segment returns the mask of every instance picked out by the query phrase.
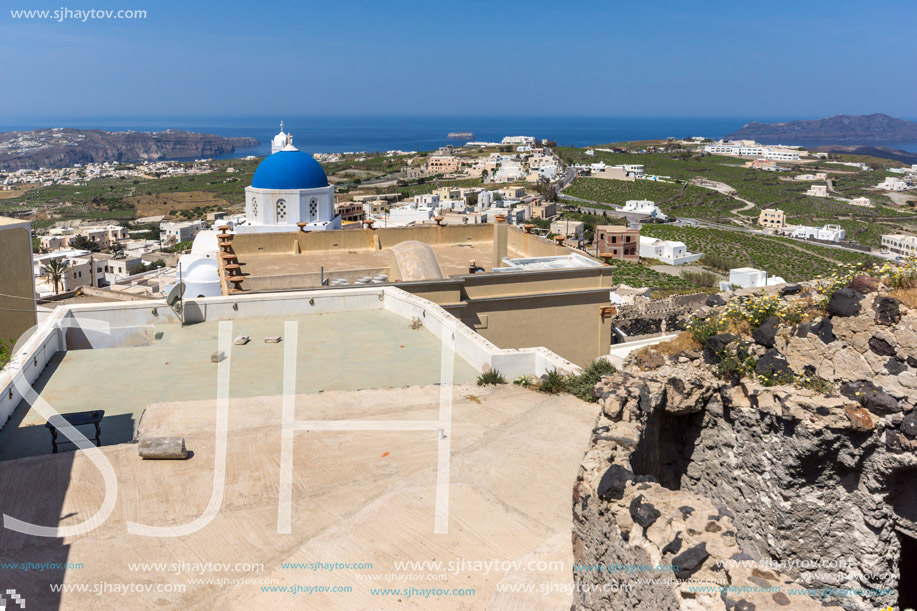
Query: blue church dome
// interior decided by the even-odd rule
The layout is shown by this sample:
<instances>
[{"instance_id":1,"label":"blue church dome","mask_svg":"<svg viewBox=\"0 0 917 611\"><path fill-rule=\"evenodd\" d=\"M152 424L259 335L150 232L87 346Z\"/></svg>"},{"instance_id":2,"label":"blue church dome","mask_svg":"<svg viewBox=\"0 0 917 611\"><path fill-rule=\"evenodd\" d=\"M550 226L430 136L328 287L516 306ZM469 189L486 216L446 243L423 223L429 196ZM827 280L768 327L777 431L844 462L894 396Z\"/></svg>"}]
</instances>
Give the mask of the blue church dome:
<instances>
[{"instance_id":1,"label":"blue church dome","mask_svg":"<svg viewBox=\"0 0 917 611\"><path fill-rule=\"evenodd\" d=\"M312 156L297 150L282 150L265 158L259 165L254 174L251 186L257 188L283 190L308 189L327 187L329 183L322 167Z\"/></svg>"}]
</instances>

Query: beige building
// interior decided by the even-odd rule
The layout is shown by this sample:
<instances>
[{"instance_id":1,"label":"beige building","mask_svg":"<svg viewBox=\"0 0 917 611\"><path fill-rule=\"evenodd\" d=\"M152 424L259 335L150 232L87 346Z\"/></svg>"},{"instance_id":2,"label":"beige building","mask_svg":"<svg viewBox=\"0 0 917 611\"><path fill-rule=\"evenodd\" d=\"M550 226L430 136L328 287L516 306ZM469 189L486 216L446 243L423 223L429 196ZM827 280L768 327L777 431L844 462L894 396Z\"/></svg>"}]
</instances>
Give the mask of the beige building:
<instances>
[{"instance_id":1,"label":"beige building","mask_svg":"<svg viewBox=\"0 0 917 611\"><path fill-rule=\"evenodd\" d=\"M449 173L457 172L461 167L461 159L451 155L435 155L428 158L427 169L434 174Z\"/></svg>"},{"instance_id":2,"label":"beige building","mask_svg":"<svg viewBox=\"0 0 917 611\"><path fill-rule=\"evenodd\" d=\"M596 178L626 181L635 181L636 178L620 166L606 166L605 168L598 170L592 172L591 176Z\"/></svg>"},{"instance_id":3,"label":"beige building","mask_svg":"<svg viewBox=\"0 0 917 611\"><path fill-rule=\"evenodd\" d=\"M501 189L504 199L517 200L522 199L525 195L525 188L518 186L511 186L509 187L504 187Z\"/></svg>"},{"instance_id":4,"label":"beige building","mask_svg":"<svg viewBox=\"0 0 917 611\"><path fill-rule=\"evenodd\" d=\"M780 230L785 227L785 214L782 210L776 209L763 209L759 216L758 224L766 228Z\"/></svg>"},{"instance_id":5,"label":"beige building","mask_svg":"<svg viewBox=\"0 0 917 611\"><path fill-rule=\"evenodd\" d=\"M36 309L34 295L31 229L30 222L0 217L0 341L13 343L24 333L36 324Z\"/></svg>"},{"instance_id":6,"label":"beige building","mask_svg":"<svg viewBox=\"0 0 917 611\"><path fill-rule=\"evenodd\" d=\"M363 205L352 201L348 202L339 202L334 205L335 213L336 215L340 215L343 222L353 222L364 221L366 214Z\"/></svg>"},{"instance_id":7,"label":"beige building","mask_svg":"<svg viewBox=\"0 0 917 611\"><path fill-rule=\"evenodd\" d=\"M557 207L556 203L550 202L542 202L542 203L531 205L531 218L540 219L553 219L557 214Z\"/></svg>"},{"instance_id":8,"label":"beige building","mask_svg":"<svg viewBox=\"0 0 917 611\"><path fill-rule=\"evenodd\" d=\"M129 238L129 233L126 227L114 225L81 228L69 234L53 234L41 236L40 241L42 248L51 251L73 247L73 241L82 236L98 245L100 250L105 250L109 248L115 243Z\"/></svg>"},{"instance_id":9,"label":"beige building","mask_svg":"<svg viewBox=\"0 0 917 611\"><path fill-rule=\"evenodd\" d=\"M232 247L243 268L243 293L316 288L325 280L331 288L365 284L378 279L438 304L499 348L524 348L536 343L581 366L610 351L611 327L607 313L613 268L602 264L535 271L521 267L494 272L494 268L506 268L506 260L536 260L540 258L563 258L578 252L506 223L484 224L470 223L338 231L236 234ZM224 294L230 293L223 270Z\"/></svg>"},{"instance_id":10,"label":"beige building","mask_svg":"<svg viewBox=\"0 0 917 611\"><path fill-rule=\"evenodd\" d=\"M580 221L572 221L567 219L552 222L550 226L551 233L581 240L584 236L585 226L584 222Z\"/></svg>"},{"instance_id":11,"label":"beige building","mask_svg":"<svg viewBox=\"0 0 917 611\"><path fill-rule=\"evenodd\" d=\"M828 197L826 185L811 185L809 189L805 194L810 196L817 197L826 198Z\"/></svg>"},{"instance_id":12,"label":"beige building","mask_svg":"<svg viewBox=\"0 0 917 611\"><path fill-rule=\"evenodd\" d=\"M900 256L909 257L917 256L917 236L901 234L890 234L881 236L881 240L882 248L887 250L892 253Z\"/></svg>"}]
</instances>

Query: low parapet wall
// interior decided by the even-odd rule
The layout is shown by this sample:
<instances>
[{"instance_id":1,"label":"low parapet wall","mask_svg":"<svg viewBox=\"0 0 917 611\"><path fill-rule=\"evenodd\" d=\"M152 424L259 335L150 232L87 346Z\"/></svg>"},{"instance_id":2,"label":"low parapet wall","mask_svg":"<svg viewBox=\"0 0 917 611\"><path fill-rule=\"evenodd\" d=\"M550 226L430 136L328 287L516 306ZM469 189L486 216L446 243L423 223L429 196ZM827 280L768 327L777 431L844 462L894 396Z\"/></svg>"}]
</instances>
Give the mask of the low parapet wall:
<instances>
[{"instance_id":1,"label":"low parapet wall","mask_svg":"<svg viewBox=\"0 0 917 611\"><path fill-rule=\"evenodd\" d=\"M472 330L441 307L427 300L391 286L363 287L277 293L257 293L185 300L183 306L184 323L259 317L277 317L379 309L384 309L423 326L441 340L454 343L454 353L480 372L495 368L508 376L541 375L553 369L569 372L579 371L577 366L545 348L501 349ZM0 373L0 426L4 425L19 404L32 390L33 385L54 355L72 349L95 349L150 345L156 324L181 322L178 315L161 300L60 306L36 327L32 335L17 345L10 363Z\"/></svg>"}]
</instances>

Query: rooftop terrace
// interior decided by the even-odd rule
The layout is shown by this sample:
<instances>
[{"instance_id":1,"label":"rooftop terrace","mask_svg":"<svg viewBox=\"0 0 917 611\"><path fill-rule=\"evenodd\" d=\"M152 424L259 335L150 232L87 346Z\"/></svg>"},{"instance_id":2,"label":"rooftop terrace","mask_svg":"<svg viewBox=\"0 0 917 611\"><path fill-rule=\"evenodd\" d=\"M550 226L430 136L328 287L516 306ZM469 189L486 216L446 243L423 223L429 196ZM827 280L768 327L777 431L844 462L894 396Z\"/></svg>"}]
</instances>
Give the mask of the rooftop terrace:
<instances>
[{"instance_id":1,"label":"rooftop terrace","mask_svg":"<svg viewBox=\"0 0 917 611\"><path fill-rule=\"evenodd\" d=\"M255 396L230 400L225 489L216 517L197 532L179 537L144 537L127 533L127 522L161 526L185 525L203 514L213 488L215 456L215 400L160 403L150 407L140 427L145 435L183 434L195 456L185 461L142 461L133 445L104 446L100 451L117 472L118 490L114 511L102 525L88 533L63 539L31 537L8 529L0 530L0 560L83 564L79 570L0 571L0 580L15 574L17 589L33 609L111 609L176 607L186 609L569 609L572 602L572 554L570 534L570 491L596 415L596 407L569 396L548 396L517 387L454 386L452 414L448 533L434 534L438 444L436 431L302 431L294 437L291 533L278 535L278 491L281 436L279 396ZM104 488L101 476L86 454L69 452L0 463L0 511L15 518L49 526L73 525L89 518L101 505ZM440 386L301 394L294 399L296 420L431 420L440 412ZM395 567L395 561L518 562L516 566L501 564L488 570L420 571L434 575L422 581L403 581L408 571ZM54 593L48 582L73 586L118 582L186 589L98 596L90 591ZM375 596L370 589L412 587L473 589L463 596ZM306 584L353 589L344 592L301 594L262 591L262 584L287 587ZM362 563L362 569L316 570L284 568L281 563ZM228 563L229 570L174 570L176 563ZM534 588L531 593L497 591L498 584Z\"/></svg>"},{"instance_id":2,"label":"rooftop terrace","mask_svg":"<svg viewBox=\"0 0 917 611\"><path fill-rule=\"evenodd\" d=\"M216 398L219 364L212 359L216 352L229 356L227 394L231 399L284 393L285 346L295 346L296 354L291 378L298 394L474 381L478 373L491 366L509 376L543 373L549 369L573 370L576 366L543 348L500 350L434 303L390 286L242 295L184 301L184 326L175 312L159 300L65 306L57 308L15 352L10 364L0 372L0 461L51 453L51 433L45 426L52 409L62 414L104 409L100 441L106 445L133 441L146 406L155 402L209 400ZM232 339L248 335L249 343L235 346ZM281 337L280 343L267 343L265 338ZM443 364L443 353L451 357ZM69 443L61 449L74 450Z\"/></svg>"},{"instance_id":3,"label":"rooftop terrace","mask_svg":"<svg viewBox=\"0 0 917 611\"><path fill-rule=\"evenodd\" d=\"M250 335L251 342L243 346L233 346L229 394L234 398L281 394L283 379L283 343L264 343L264 337L284 335L284 322L292 320L298 324L297 390L308 393L419 385L436 383L440 380L441 342L423 326L413 330L409 321L385 309L265 318L246 318L233 322L232 335ZM218 321L209 321L185 326L174 323L156 324L150 345L86 350L70 350L54 356L34 387L60 414L101 409L106 411L102 426L102 444L126 443L133 439L143 410L151 403L215 398L218 366L211 362L211 354L218 350ZM45 418L23 401L0 433L0 461L46 453L52 449ZM472 382L478 373L459 357L454 364L454 380L458 383ZM283 336L284 343L295 339Z\"/></svg>"}]
</instances>

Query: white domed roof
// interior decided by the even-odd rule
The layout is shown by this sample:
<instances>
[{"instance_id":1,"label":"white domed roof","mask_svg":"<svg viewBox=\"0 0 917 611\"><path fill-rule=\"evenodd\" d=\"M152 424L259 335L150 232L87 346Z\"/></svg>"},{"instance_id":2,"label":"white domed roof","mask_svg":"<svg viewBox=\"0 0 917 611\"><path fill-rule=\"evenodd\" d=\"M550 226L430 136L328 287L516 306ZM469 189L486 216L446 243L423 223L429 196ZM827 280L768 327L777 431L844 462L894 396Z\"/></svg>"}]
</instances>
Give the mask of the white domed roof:
<instances>
[{"instance_id":1,"label":"white domed roof","mask_svg":"<svg viewBox=\"0 0 917 611\"><path fill-rule=\"evenodd\" d=\"M217 262L212 259L195 255L184 255L180 258L179 265L181 271L182 281L193 284L219 283L219 271Z\"/></svg>"},{"instance_id":2,"label":"white domed roof","mask_svg":"<svg viewBox=\"0 0 917 611\"><path fill-rule=\"evenodd\" d=\"M200 255L205 256L219 251L217 232L212 230L205 230L198 233L193 242L190 254L195 255Z\"/></svg>"}]
</instances>

